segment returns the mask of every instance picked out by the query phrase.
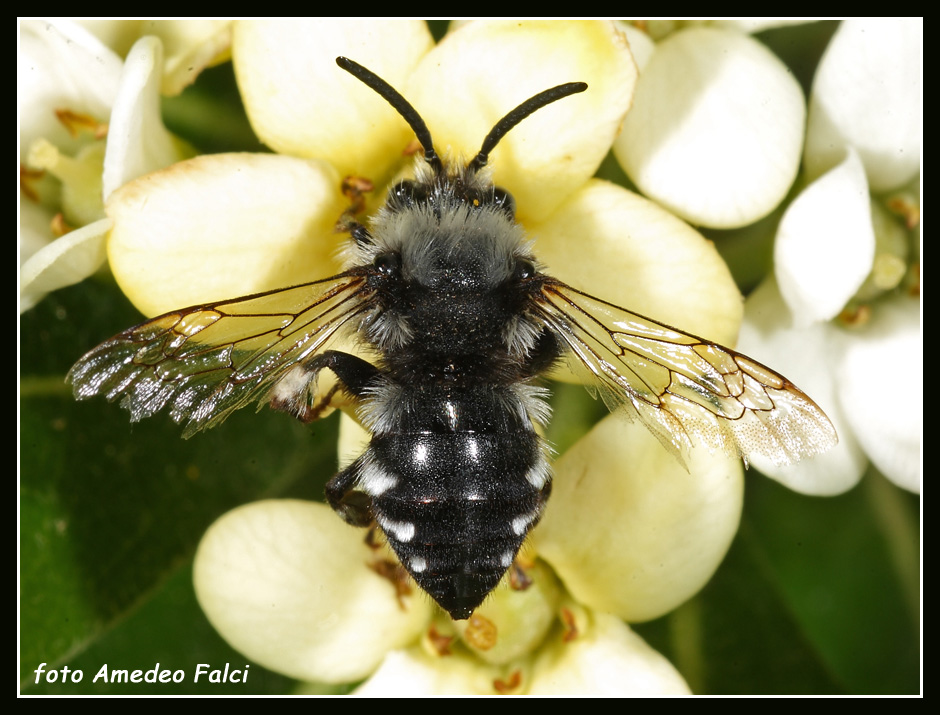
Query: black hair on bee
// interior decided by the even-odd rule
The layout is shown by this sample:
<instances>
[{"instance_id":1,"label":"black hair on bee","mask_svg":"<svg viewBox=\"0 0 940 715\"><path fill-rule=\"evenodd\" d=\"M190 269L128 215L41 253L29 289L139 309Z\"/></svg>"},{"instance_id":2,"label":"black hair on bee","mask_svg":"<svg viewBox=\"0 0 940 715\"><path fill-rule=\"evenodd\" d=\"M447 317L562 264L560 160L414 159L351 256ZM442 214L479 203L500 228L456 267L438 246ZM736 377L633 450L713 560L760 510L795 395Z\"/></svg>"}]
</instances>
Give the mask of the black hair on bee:
<instances>
[{"instance_id":1,"label":"black hair on bee","mask_svg":"<svg viewBox=\"0 0 940 715\"><path fill-rule=\"evenodd\" d=\"M357 251L355 264L378 267L382 276L374 281L378 295L359 328L381 355L380 368L352 366L357 358L335 357L357 373L368 372L361 394L364 422L374 435L368 451L327 485L328 500L350 522L365 525L375 519L403 564L423 589L456 618L467 618L510 567L530 528L538 521L551 487L546 447L534 428L550 414L542 389L529 382L562 355L562 345L526 307L538 285L529 281L536 273L524 233L514 220L514 209L510 196L480 174L498 140L526 116L552 102L588 88L584 83L565 84L538 94L505 116L486 137L478 154L465 166L450 166L436 153L426 124L406 100L375 74L344 57L336 62L389 101L413 129L424 150L425 169L418 180L397 183L371 228L353 225ZM372 501L369 509L353 512L343 500L351 489L364 491ZM347 376L333 368L347 386Z\"/></svg>"},{"instance_id":2,"label":"black hair on bee","mask_svg":"<svg viewBox=\"0 0 940 715\"><path fill-rule=\"evenodd\" d=\"M99 394L121 401L135 422L166 407L188 437L225 419L231 412L251 402L266 403L308 422L321 414L314 389L319 372L328 368L359 405L359 415L373 437L364 453L330 480L325 491L329 503L349 524L380 527L408 574L455 619L467 619L500 581L543 512L552 488L548 448L536 429L549 420L548 392L535 381L562 358L571 358L594 375L608 397L646 425L681 461L694 436L707 447L744 457L757 452L783 464L826 450L838 439L825 414L785 377L741 354L592 297L554 279L540 269L515 214L514 200L482 171L499 140L527 116L553 102L587 90L585 82L563 84L533 96L497 122L472 160L457 166L438 155L424 120L393 87L363 66L341 56L336 63L382 96L409 123L425 153L417 178L391 187L384 206L368 226L347 215L344 225L352 237L351 266L335 277L283 289L174 311L118 334L81 358L69 373L77 399ZM375 350L375 362L329 348L335 335L350 329Z\"/></svg>"}]
</instances>

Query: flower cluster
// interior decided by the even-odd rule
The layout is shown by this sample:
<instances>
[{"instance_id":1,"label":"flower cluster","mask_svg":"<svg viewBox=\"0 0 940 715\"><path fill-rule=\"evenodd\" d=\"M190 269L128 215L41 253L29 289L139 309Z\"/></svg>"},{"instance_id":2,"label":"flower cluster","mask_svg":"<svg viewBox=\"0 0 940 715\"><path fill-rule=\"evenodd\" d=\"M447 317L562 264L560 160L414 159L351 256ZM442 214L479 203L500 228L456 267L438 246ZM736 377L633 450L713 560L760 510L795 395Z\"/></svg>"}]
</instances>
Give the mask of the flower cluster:
<instances>
[{"instance_id":1,"label":"flower cluster","mask_svg":"<svg viewBox=\"0 0 940 715\"><path fill-rule=\"evenodd\" d=\"M869 459L907 488L919 489L920 408L901 399L920 400L919 302L900 292L917 257L904 252L900 267L879 257L899 254L896 223L877 218L880 205L915 207L919 180L922 23L842 24L819 68L807 115L803 92L781 61L734 23L667 28L655 41L634 26L602 22L472 22L455 27L437 44L422 22L314 21L244 21L208 28L197 24L179 56L198 57L200 68L230 51L245 108L258 138L277 153L200 155L180 162L187 151L164 130L154 109L160 82L179 90L183 64L162 59L160 41L142 36L124 61L78 29L38 24L23 31L38 55L57 65L66 32L109 68L107 87L47 101L38 89L23 115L24 164L60 178L58 194L22 198L22 307L98 268L105 258L124 293L145 314L306 282L339 273L342 237L333 228L350 201L341 191L343 176L367 177L376 188L366 211L379 206L384 188L413 168L408 127L382 99L336 68L335 56L348 56L371 69L407 96L430 127L438 151L470 157L495 122L524 99L565 81L587 81L589 92L536 113L503 139L491 157L493 180L516 198L519 219L550 274L614 303L723 344L734 345L743 321L740 347L795 379L834 419L842 440L838 450L786 471L758 467L799 491L834 494L855 485ZM205 535L196 557L194 578L199 602L219 634L253 661L303 681L361 684L362 694L492 693L645 695L688 693L683 677L625 624L663 616L693 596L715 572L737 530L743 495L743 465L699 449L685 470L642 426L612 415L555 460L551 505L530 539L515 583L503 583L466 624L455 624L385 567L387 556L321 504L272 499L225 514ZM716 247L688 224L718 229L748 226L785 206L777 234L774 277L744 303ZM109 123L106 149L81 154L43 112L62 105ZM57 209L78 229L58 239L31 240L36 205L46 224ZM906 383L892 395L891 409L871 409L870 374L894 382L896 370ZM368 434L344 413L339 459L355 458ZM611 148L639 193L594 177ZM69 167L79 161L101 178L90 197L75 196L70 185L92 186ZM844 308L871 305L871 320L846 329ZM881 95L895 123L857 108Z\"/></svg>"},{"instance_id":2,"label":"flower cluster","mask_svg":"<svg viewBox=\"0 0 940 715\"><path fill-rule=\"evenodd\" d=\"M226 23L203 23L200 32L195 29L199 23L96 23L91 27L116 45L125 45L125 60L82 25L64 21L26 21L21 25L19 62L21 195L20 200L20 310L30 309L49 291L82 281L104 264L112 220L106 216L105 203L115 189L136 178L172 164L194 153L192 149L166 131L160 115L160 93L180 91L198 72L228 46ZM189 69L178 70L181 63Z\"/></svg>"}]
</instances>

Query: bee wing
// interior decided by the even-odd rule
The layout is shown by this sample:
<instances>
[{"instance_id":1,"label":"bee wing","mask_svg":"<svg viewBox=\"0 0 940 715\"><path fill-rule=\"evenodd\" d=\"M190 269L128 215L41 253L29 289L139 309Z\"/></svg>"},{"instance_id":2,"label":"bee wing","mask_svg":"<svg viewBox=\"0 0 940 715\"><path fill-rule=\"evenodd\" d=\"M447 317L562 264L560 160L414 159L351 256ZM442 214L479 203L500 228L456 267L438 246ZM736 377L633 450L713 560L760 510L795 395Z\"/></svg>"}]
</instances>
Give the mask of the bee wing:
<instances>
[{"instance_id":1,"label":"bee wing","mask_svg":"<svg viewBox=\"0 0 940 715\"><path fill-rule=\"evenodd\" d=\"M805 394L783 376L744 355L611 304L556 281L546 281L536 302L543 321L566 342L580 363L589 370L602 386L609 406L627 402L652 433L682 461L693 436L711 448L748 459L749 455L762 455L777 464L788 464L825 451L837 443L837 434L824 412Z\"/></svg>"},{"instance_id":2,"label":"bee wing","mask_svg":"<svg viewBox=\"0 0 940 715\"><path fill-rule=\"evenodd\" d=\"M170 312L120 333L87 353L71 369L67 377L78 400L101 394L112 401L120 397L122 406L130 411L132 421L143 420L167 406L174 421L185 424L184 437L221 423L230 413L251 401L265 398L273 385L298 363L323 350L324 344L345 324L369 309L371 293L363 272L349 272L331 278L287 288Z\"/></svg>"}]
</instances>

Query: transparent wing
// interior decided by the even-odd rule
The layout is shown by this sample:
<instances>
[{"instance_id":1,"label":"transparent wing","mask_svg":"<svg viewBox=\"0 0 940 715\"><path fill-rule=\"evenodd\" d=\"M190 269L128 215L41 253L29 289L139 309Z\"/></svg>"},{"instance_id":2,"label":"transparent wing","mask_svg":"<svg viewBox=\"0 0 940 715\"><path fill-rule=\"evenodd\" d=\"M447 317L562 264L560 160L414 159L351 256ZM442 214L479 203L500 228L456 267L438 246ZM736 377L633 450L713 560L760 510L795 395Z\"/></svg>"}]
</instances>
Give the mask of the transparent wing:
<instances>
[{"instance_id":1,"label":"transparent wing","mask_svg":"<svg viewBox=\"0 0 940 715\"><path fill-rule=\"evenodd\" d=\"M838 442L837 434L824 412L805 394L785 377L744 355L618 307L555 281L546 281L535 306L545 323L564 339L580 363L590 371L603 387L608 404L626 402L659 440L682 460L694 437L711 448L744 458L757 453L780 465L826 451Z\"/></svg>"},{"instance_id":2,"label":"transparent wing","mask_svg":"<svg viewBox=\"0 0 940 715\"><path fill-rule=\"evenodd\" d=\"M90 351L72 367L67 377L78 400L101 394L111 401L121 398L121 405L131 413L131 421L138 421L168 406L171 417L178 423L185 422L184 437L221 423L230 413L252 401L265 398L272 386L298 363L323 350L325 343L344 325L370 308L371 292L362 271L353 271L327 279L270 292L170 312L124 331Z\"/></svg>"}]
</instances>

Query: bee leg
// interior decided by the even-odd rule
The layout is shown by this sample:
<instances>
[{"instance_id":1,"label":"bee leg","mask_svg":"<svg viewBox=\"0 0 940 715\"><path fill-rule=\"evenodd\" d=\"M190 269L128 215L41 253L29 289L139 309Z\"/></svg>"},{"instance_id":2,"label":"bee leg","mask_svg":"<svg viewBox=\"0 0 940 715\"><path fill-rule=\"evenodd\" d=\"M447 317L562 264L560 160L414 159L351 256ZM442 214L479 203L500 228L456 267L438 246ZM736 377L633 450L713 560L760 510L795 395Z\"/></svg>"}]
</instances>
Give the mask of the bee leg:
<instances>
[{"instance_id":1,"label":"bee leg","mask_svg":"<svg viewBox=\"0 0 940 715\"><path fill-rule=\"evenodd\" d=\"M353 218L344 216L336 223L336 229L338 233L349 233L358 245L371 245L374 241L366 226L362 224Z\"/></svg>"},{"instance_id":2,"label":"bee leg","mask_svg":"<svg viewBox=\"0 0 940 715\"><path fill-rule=\"evenodd\" d=\"M368 386L373 383L380 374L379 370L372 364L356 356L338 351L328 350L316 356L304 364L305 369L315 373L324 368L329 369L338 377L343 389L353 397L362 398Z\"/></svg>"},{"instance_id":3,"label":"bee leg","mask_svg":"<svg viewBox=\"0 0 940 715\"><path fill-rule=\"evenodd\" d=\"M357 400L364 395L367 387L380 373L376 367L356 356L336 351L326 351L306 361L297 364L282 377L271 390L269 401L272 408L287 412L305 423L309 423L321 417L324 411L329 408L334 397L341 389ZM329 369L338 377L339 383L329 390L324 397L317 400L311 404L318 373L324 368Z\"/></svg>"},{"instance_id":4,"label":"bee leg","mask_svg":"<svg viewBox=\"0 0 940 715\"><path fill-rule=\"evenodd\" d=\"M337 233L349 233L358 244L371 244L373 240L366 227L356 219L356 215L362 212L365 207L365 193L375 190L371 181L363 177L347 176L343 181L341 187L342 193L351 200L351 205L345 210L336 224L335 229Z\"/></svg>"},{"instance_id":5,"label":"bee leg","mask_svg":"<svg viewBox=\"0 0 940 715\"><path fill-rule=\"evenodd\" d=\"M525 357L525 377L532 377L543 374L555 364L564 354L564 350L557 337L545 327L539 335L533 348Z\"/></svg>"},{"instance_id":6,"label":"bee leg","mask_svg":"<svg viewBox=\"0 0 940 715\"><path fill-rule=\"evenodd\" d=\"M372 497L356 488L356 484L359 478L361 469L361 459L354 462L331 478L325 488L327 503L348 523L355 526L363 527L370 526L373 522Z\"/></svg>"}]
</instances>

